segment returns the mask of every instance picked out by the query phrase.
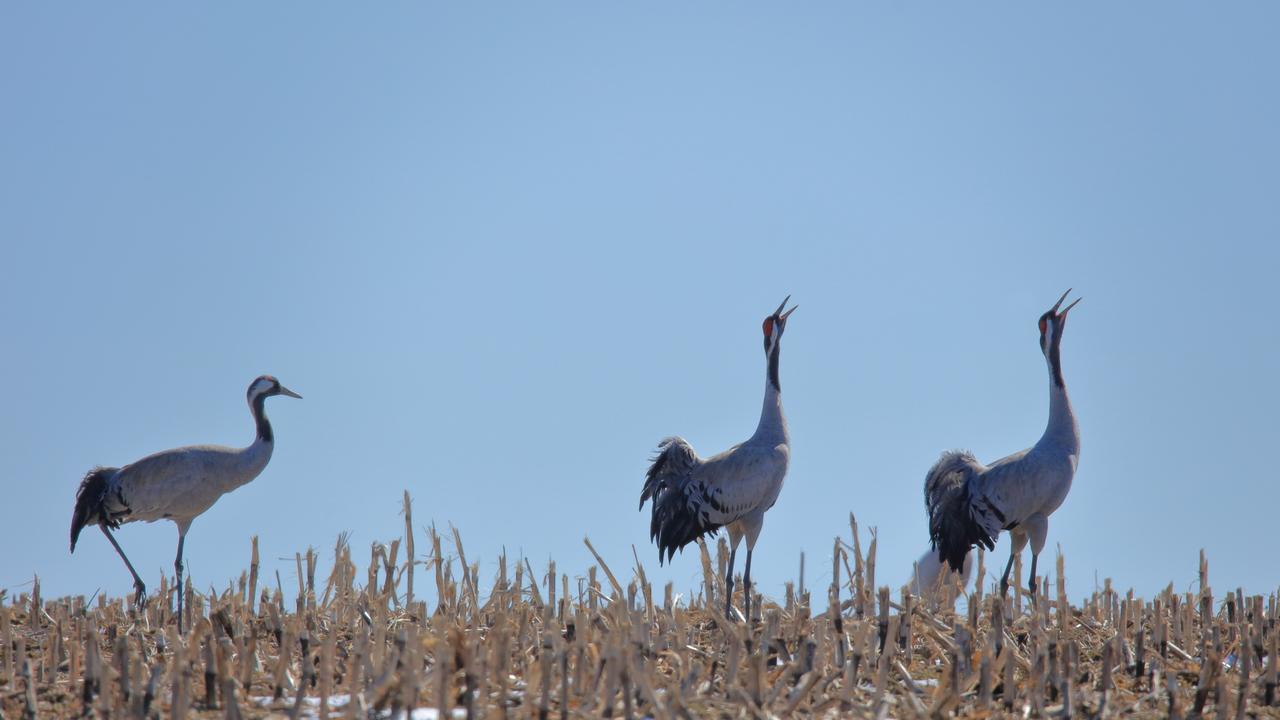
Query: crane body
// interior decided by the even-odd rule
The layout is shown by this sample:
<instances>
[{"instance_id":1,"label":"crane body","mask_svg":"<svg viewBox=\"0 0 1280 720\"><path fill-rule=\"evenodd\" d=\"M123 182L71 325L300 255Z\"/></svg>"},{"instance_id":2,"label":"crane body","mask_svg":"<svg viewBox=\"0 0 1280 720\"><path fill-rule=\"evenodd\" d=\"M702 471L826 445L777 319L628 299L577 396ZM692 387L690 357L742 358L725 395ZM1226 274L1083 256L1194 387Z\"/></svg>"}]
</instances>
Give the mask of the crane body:
<instances>
[{"instance_id":1,"label":"crane body","mask_svg":"<svg viewBox=\"0 0 1280 720\"><path fill-rule=\"evenodd\" d=\"M984 466L969 451L945 451L926 476L925 497L929 518L931 546L953 570L960 570L969 551L978 544L992 550L1000 531L1010 532L1011 554L1001 581L1002 592L1006 591L1013 560L1030 541L1032 548L1030 592L1035 595L1037 560L1047 538L1049 516L1061 505L1069 493L1080 455L1080 433L1063 378L1060 359L1060 345L1068 313L1080 299L1058 312L1070 289L1040 318L1041 346L1050 374L1050 416L1041 438L1031 447Z\"/></svg>"},{"instance_id":2,"label":"crane body","mask_svg":"<svg viewBox=\"0 0 1280 720\"><path fill-rule=\"evenodd\" d=\"M640 509L651 499L650 539L658 545L660 563L673 557L675 551L724 526L729 536L730 558L726 575L726 616L732 617L733 571L740 542L747 539L747 555L744 575L746 619L751 618L751 557L762 528L765 513L775 504L782 489L790 458L790 439L782 407L779 375L780 341L787 319L796 308L782 312L790 296L763 323L767 368L766 387L760 419L753 435L746 441L716 455L702 459L682 437L669 437L662 441L647 473L640 500Z\"/></svg>"},{"instance_id":3,"label":"crane body","mask_svg":"<svg viewBox=\"0 0 1280 720\"><path fill-rule=\"evenodd\" d=\"M223 495L255 479L268 464L274 450L274 434L265 412L265 399L275 395L301 398L270 376L260 376L249 386L247 397L256 427L255 440L246 448L235 448L213 445L194 445L158 452L119 468L97 467L86 474L77 492L70 533L73 554L83 528L92 525L99 527L125 563L133 577L138 604L144 601L146 586L111 532L126 523L170 520L177 526L179 538L174 565L177 577L179 629L182 625L183 590L182 586L184 541L194 519L209 509Z\"/></svg>"}]
</instances>

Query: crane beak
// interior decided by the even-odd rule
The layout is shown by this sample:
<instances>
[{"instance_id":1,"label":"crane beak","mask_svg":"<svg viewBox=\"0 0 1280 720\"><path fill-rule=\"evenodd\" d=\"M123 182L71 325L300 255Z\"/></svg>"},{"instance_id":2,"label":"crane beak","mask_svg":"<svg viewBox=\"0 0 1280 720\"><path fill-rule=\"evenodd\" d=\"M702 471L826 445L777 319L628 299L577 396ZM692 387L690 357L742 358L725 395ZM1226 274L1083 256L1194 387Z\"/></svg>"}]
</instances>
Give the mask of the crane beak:
<instances>
[{"instance_id":1,"label":"crane beak","mask_svg":"<svg viewBox=\"0 0 1280 720\"><path fill-rule=\"evenodd\" d=\"M793 307L785 313L782 312L790 298L789 294L775 311L773 316L776 317L780 320L785 321L789 315L797 309L798 305Z\"/></svg>"},{"instance_id":2,"label":"crane beak","mask_svg":"<svg viewBox=\"0 0 1280 720\"><path fill-rule=\"evenodd\" d=\"M1064 309L1059 313L1060 317L1065 317L1067 314L1082 298L1078 298L1070 304Z\"/></svg>"},{"instance_id":3,"label":"crane beak","mask_svg":"<svg viewBox=\"0 0 1280 720\"><path fill-rule=\"evenodd\" d=\"M280 394L293 398L302 399L301 395L281 385L279 389Z\"/></svg>"},{"instance_id":4,"label":"crane beak","mask_svg":"<svg viewBox=\"0 0 1280 720\"><path fill-rule=\"evenodd\" d=\"M1051 309L1049 312L1054 314L1058 314L1058 310L1062 303L1071 291L1070 287L1059 299Z\"/></svg>"}]
</instances>

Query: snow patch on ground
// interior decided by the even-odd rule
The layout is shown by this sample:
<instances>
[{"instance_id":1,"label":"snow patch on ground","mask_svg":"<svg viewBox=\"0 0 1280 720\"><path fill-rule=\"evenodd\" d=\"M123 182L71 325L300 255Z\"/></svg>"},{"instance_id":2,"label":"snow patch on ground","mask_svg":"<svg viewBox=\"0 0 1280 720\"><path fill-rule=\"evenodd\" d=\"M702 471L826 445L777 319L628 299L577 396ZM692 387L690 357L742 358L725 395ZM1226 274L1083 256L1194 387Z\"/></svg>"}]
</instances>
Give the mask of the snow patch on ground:
<instances>
[{"instance_id":1,"label":"snow patch on ground","mask_svg":"<svg viewBox=\"0 0 1280 720\"><path fill-rule=\"evenodd\" d=\"M403 710L396 712L387 711L370 714L371 716L383 720L442 720L442 715L437 708L417 708L406 714ZM318 720L321 702L320 697L308 697L302 699L303 707L299 716L305 720ZM328 698L328 709L332 712L344 710L351 701L350 694L336 694ZM253 696L248 700L261 707L270 707L275 704L273 698L266 696ZM466 720L466 709L456 708L449 713L450 720ZM292 709L292 703L285 701L281 701L284 710Z\"/></svg>"}]
</instances>

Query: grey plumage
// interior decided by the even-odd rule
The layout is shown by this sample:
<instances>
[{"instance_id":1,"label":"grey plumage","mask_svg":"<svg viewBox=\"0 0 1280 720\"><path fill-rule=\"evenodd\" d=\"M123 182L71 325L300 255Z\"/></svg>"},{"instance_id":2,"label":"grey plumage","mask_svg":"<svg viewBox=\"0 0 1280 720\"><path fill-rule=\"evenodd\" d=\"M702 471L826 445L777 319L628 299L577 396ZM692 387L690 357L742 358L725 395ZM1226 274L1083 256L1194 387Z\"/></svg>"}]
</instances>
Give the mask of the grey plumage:
<instances>
[{"instance_id":1,"label":"grey plumage","mask_svg":"<svg viewBox=\"0 0 1280 720\"><path fill-rule=\"evenodd\" d=\"M274 436L264 408L265 398L276 395L302 397L286 388L271 376L260 376L248 387L247 398L255 423L256 436L254 442L244 449L210 445L190 446L159 452L119 468L98 467L90 471L82 481L77 493L70 534L72 553L83 529L96 524L116 549L133 576L139 603L145 594L145 585L110 531L128 522L170 520L178 526L179 538L175 567L178 579L179 617L182 605L182 554L185 537L194 519L206 511L223 495L251 481L259 475L270 460L274 446Z\"/></svg>"},{"instance_id":2,"label":"grey plumage","mask_svg":"<svg viewBox=\"0 0 1280 720\"><path fill-rule=\"evenodd\" d=\"M1070 489L1080 452L1079 428L1065 387L1060 361L1060 345L1068 313L1078 300L1058 311L1070 290L1040 319L1041 347L1050 373L1050 406L1047 427L1036 445L985 466L966 451L946 451L927 473L924 490L932 546L951 569L959 571L969 550L979 545L992 549L1000 531L1006 530L1011 534L1012 552L1002 580L1002 590L1006 587L1013 560L1030 539L1032 546L1031 585L1034 594L1036 563L1046 540L1049 515L1061 505Z\"/></svg>"},{"instance_id":3,"label":"grey plumage","mask_svg":"<svg viewBox=\"0 0 1280 720\"><path fill-rule=\"evenodd\" d=\"M915 564L913 575L909 587L912 594L921 597L932 598L943 583L951 581L956 577L955 573L943 572L947 565L941 558L938 551L932 550L926 550L920 557ZM973 553L969 553L964 556L963 563L963 569L959 575L959 584L961 591L967 586L971 578L973 567Z\"/></svg>"},{"instance_id":4,"label":"grey plumage","mask_svg":"<svg viewBox=\"0 0 1280 720\"><path fill-rule=\"evenodd\" d=\"M737 535L751 537L751 546L762 525L764 512L771 508L781 490L789 458L789 444L768 439L759 442L755 437L711 458L701 459L682 437L664 439L647 474L641 497L641 509L646 500L653 499L650 530L652 539L658 543L660 561L671 558L675 552L704 535L712 534L724 525L737 524Z\"/></svg>"},{"instance_id":5,"label":"grey plumage","mask_svg":"<svg viewBox=\"0 0 1280 720\"><path fill-rule=\"evenodd\" d=\"M731 552L726 581L726 614L730 615L733 584L733 567L738 545L745 536L748 550L744 581L746 588L746 615L750 617L750 568L753 549L762 529L764 515L776 501L782 487L789 461L789 437L782 409L778 372L781 338L788 317L795 309L782 313L786 300L765 320L763 326L766 357L766 389L760 420L750 439L716 455L702 459L682 437L669 437L662 441L647 473L640 498L640 509L651 500L650 538L658 547L660 563L673 557L674 553L700 537L715 533L721 526L728 530Z\"/></svg>"}]
</instances>

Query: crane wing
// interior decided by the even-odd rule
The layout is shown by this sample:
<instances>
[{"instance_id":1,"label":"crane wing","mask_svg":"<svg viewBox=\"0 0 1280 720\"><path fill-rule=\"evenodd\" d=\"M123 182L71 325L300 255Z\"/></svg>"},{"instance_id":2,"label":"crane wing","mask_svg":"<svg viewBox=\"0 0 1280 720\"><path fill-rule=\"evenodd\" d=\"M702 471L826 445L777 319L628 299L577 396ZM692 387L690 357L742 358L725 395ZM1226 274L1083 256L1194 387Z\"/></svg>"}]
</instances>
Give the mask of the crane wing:
<instances>
[{"instance_id":1,"label":"crane wing","mask_svg":"<svg viewBox=\"0 0 1280 720\"><path fill-rule=\"evenodd\" d=\"M989 470L968 451L953 450L944 453L927 474L924 489L929 521L931 547L939 552L942 558L953 570L961 571L967 554L972 547L980 544L991 550L1004 524L1003 510L991 501L983 491L983 477Z\"/></svg>"},{"instance_id":2,"label":"crane wing","mask_svg":"<svg viewBox=\"0 0 1280 720\"><path fill-rule=\"evenodd\" d=\"M703 462L689 444L681 437L669 437L662 441L647 473L640 500L640 510L647 500L652 500L650 534L659 547L659 564L674 555L675 550L680 549L703 535L712 533L721 526L712 522L708 514L711 507L705 492L705 487L696 477L697 471Z\"/></svg>"},{"instance_id":3,"label":"crane wing","mask_svg":"<svg viewBox=\"0 0 1280 720\"><path fill-rule=\"evenodd\" d=\"M116 492L112 494L121 506L112 511L128 513L124 520L190 519L204 512L225 492L225 488L213 479L226 474L226 470L236 461L236 451L219 446L191 446L160 452L143 458L122 468L115 478Z\"/></svg>"},{"instance_id":4,"label":"crane wing","mask_svg":"<svg viewBox=\"0 0 1280 720\"><path fill-rule=\"evenodd\" d=\"M640 510L646 501L652 498L656 500L660 493L677 479L691 475L693 470L702 462L690 444L681 437L675 436L662 439L658 446L657 453L651 461L651 465L646 474L646 479L640 499Z\"/></svg>"},{"instance_id":5,"label":"crane wing","mask_svg":"<svg viewBox=\"0 0 1280 720\"><path fill-rule=\"evenodd\" d=\"M1035 510L1039 500L1037 493L1042 487L1036 480L1036 459L1028 457L1029 449L1018 452L994 462L974 483L974 498L980 498L985 507L997 508L1001 529L1010 529L1024 520Z\"/></svg>"},{"instance_id":6,"label":"crane wing","mask_svg":"<svg viewBox=\"0 0 1280 720\"><path fill-rule=\"evenodd\" d=\"M711 458L701 460L685 440L674 436L662 442L647 474L639 506L652 499L650 537L658 544L660 562L673 556L676 550L758 509L765 510L776 499L786 467L785 446L767 447L740 445Z\"/></svg>"},{"instance_id":7,"label":"crane wing","mask_svg":"<svg viewBox=\"0 0 1280 720\"><path fill-rule=\"evenodd\" d=\"M707 459L699 469L698 477L704 485L710 509L709 516L712 521L722 525L735 521L756 510L768 510L776 500L785 476L788 458L788 446L739 445L719 455Z\"/></svg>"}]
</instances>

